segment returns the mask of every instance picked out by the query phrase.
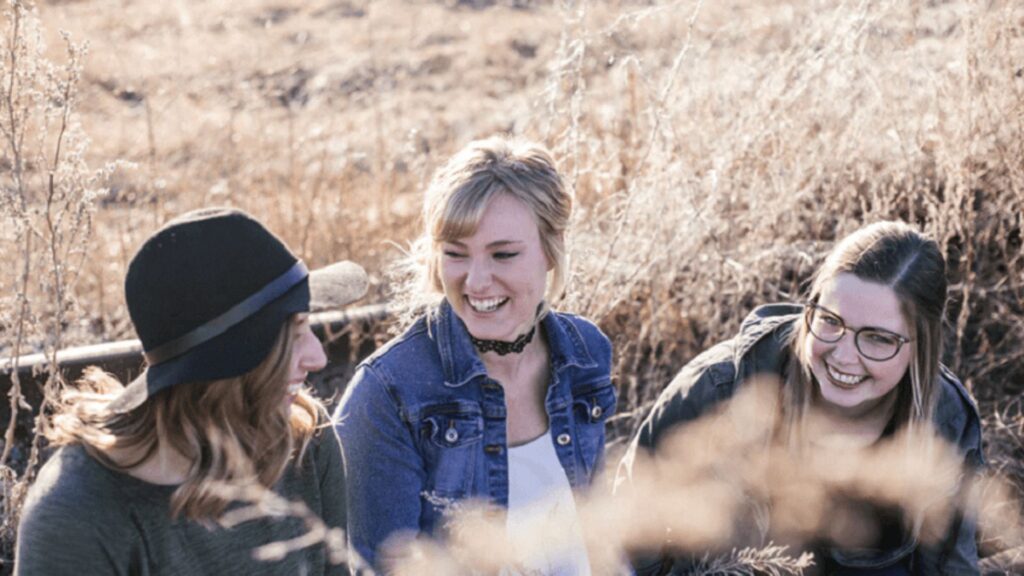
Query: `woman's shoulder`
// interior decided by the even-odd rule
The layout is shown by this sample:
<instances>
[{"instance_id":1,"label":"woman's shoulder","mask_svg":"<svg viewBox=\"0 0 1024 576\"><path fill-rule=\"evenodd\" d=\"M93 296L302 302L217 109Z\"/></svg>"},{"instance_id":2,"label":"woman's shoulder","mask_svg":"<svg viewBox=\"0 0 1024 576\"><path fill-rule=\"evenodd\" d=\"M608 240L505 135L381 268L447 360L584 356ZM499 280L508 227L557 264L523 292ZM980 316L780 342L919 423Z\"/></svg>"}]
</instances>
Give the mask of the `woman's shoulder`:
<instances>
[{"instance_id":1,"label":"woman's shoulder","mask_svg":"<svg viewBox=\"0 0 1024 576\"><path fill-rule=\"evenodd\" d=\"M578 352L598 357L599 362L610 362L611 344L607 335L592 321L580 315L558 311L551 311L550 315L561 333L576 347Z\"/></svg>"},{"instance_id":2,"label":"woman's shoulder","mask_svg":"<svg viewBox=\"0 0 1024 576\"><path fill-rule=\"evenodd\" d=\"M309 449L311 454L311 458L316 464L317 468L324 468L340 463L343 450L336 430L328 416L323 422L313 433L310 439Z\"/></svg>"},{"instance_id":3,"label":"woman's shoulder","mask_svg":"<svg viewBox=\"0 0 1024 576\"><path fill-rule=\"evenodd\" d=\"M334 419L358 406L369 404L384 406L400 407L442 386L446 379L436 326L425 317L421 317L401 334L391 339L359 364L353 377L347 384Z\"/></svg>"},{"instance_id":4,"label":"woman's shoulder","mask_svg":"<svg viewBox=\"0 0 1024 576\"><path fill-rule=\"evenodd\" d=\"M712 406L733 396L737 388L752 378L766 373L779 374L785 353L785 340L792 323L803 310L799 305L781 303L758 306L743 320L736 334L703 350L683 366L663 390L652 413L671 423L696 419Z\"/></svg>"},{"instance_id":5,"label":"woman's shoulder","mask_svg":"<svg viewBox=\"0 0 1024 576\"><path fill-rule=\"evenodd\" d=\"M320 489L325 478L340 475L343 468L343 450L336 430L329 419L325 419L313 432L303 453L287 467L279 485L275 490L289 498L297 496L308 503L312 500L311 494Z\"/></svg>"},{"instance_id":6,"label":"woman's shoulder","mask_svg":"<svg viewBox=\"0 0 1024 576\"><path fill-rule=\"evenodd\" d=\"M403 365L413 359L420 359L425 356L434 357L438 354L437 345L428 318L424 316L419 318L399 334L393 337L378 348L360 363L360 367L389 367L399 364Z\"/></svg>"},{"instance_id":7,"label":"woman's shoulder","mask_svg":"<svg viewBox=\"0 0 1024 576\"><path fill-rule=\"evenodd\" d=\"M572 326L583 334L589 336L606 338L604 332L599 328L595 322L581 315L569 312L552 310L550 314L560 322Z\"/></svg>"},{"instance_id":8,"label":"woman's shoulder","mask_svg":"<svg viewBox=\"0 0 1024 576\"><path fill-rule=\"evenodd\" d=\"M76 509L81 508L81 498L94 496L97 491L117 487L119 474L112 472L97 461L81 445L67 445L56 450L41 469L30 491L26 505L35 505L54 506L73 505Z\"/></svg>"},{"instance_id":9,"label":"woman's shoulder","mask_svg":"<svg viewBox=\"0 0 1024 576\"><path fill-rule=\"evenodd\" d=\"M980 449L981 419L975 399L963 383L944 365L940 365L939 384L934 415L934 422L940 432L944 437L966 449Z\"/></svg>"},{"instance_id":10,"label":"woman's shoulder","mask_svg":"<svg viewBox=\"0 0 1024 576\"><path fill-rule=\"evenodd\" d=\"M59 448L42 468L30 490L23 509L19 534L27 542L78 541L83 538L101 535L105 539L120 539L127 545L132 539L130 497L121 479L124 475L107 469L77 444Z\"/></svg>"}]
</instances>

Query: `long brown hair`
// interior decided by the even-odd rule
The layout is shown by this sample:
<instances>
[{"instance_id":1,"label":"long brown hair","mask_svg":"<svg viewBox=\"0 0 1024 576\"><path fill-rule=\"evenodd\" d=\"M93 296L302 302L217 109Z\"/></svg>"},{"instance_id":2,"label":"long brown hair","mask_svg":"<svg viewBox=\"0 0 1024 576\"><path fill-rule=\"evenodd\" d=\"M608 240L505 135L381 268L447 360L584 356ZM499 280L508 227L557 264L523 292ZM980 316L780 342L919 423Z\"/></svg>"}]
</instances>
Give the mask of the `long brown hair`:
<instances>
[{"instance_id":1,"label":"long brown hair","mask_svg":"<svg viewBox=\"0 0 1024 576\"><path fill-rule=\"evenodd\" d=\"M896 295L910 330L912 356L908 370L897 387L896 422L898 427L926 422L930 419L938 393L943 325L947 293L945 261L937 243L907 224L900 222L879 222L862 228L843 239L832 250L813 278L809 295L810 302L817 302L825 285L840 274L851 273L862 280L889 286ZM800 321L791 334L790 350L795 362L790 363L783 392L783 432L788 435L799 428L811 400L814 383L804 345L810 336L805 321Z\"/></svg>"},{"instance_id":2,"label":"long brown hair","mask_svg":"<svg viewBox=\"0 0 1024 576\"><path fill-rule=\"evenodd\" d=\"M119 415L105 408L123 387L114 377L94 368L86 371L76 388L69 388L61 396L47 432L48 439L56 445L80 444L92 456L110 468L122 471L138 466L155 453L160 443L165 443L191 462L185 481L172 494L170 511L173 517L182 513L190 519L207 520L220 516L228 503L217 488L224 483L256 481L268 488L280 478L291 458L300 459L324 411L320 402L303 391L298 394L289 408L285 408L286 385L293 344L292 322L286 322L268 356L254 369L237 377L178 385L161 391L134 410ZM116 460L111 455L112 450L133 456Z\"/></svg>"}]
</instances>

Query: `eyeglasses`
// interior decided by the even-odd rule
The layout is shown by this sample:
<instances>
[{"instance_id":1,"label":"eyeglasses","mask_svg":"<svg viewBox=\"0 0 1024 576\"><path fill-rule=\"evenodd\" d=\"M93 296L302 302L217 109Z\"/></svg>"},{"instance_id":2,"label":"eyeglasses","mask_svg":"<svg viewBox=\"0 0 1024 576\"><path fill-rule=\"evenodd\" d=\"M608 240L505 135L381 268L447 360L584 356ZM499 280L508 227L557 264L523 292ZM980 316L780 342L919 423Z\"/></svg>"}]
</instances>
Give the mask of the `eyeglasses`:
<instances>
[{"instance_id":1,"label":"eyeglasses","mask_svg":"<svg viewBox=\"0 0 1024 576\"><path fill-rule=\"evenodd\" d=\"M869 360L880 361L889 360L898 354L903 344L908 343L911 339L890 331L879 328L869 327L863 327L853 331L855 345L860 354ZM847 328L842 318L828 310L814 303L808 303L806 307L805 316L807 327L811 334L819 340L828 343L836 343L845 335Z\"/></svg>"}]
</instances>

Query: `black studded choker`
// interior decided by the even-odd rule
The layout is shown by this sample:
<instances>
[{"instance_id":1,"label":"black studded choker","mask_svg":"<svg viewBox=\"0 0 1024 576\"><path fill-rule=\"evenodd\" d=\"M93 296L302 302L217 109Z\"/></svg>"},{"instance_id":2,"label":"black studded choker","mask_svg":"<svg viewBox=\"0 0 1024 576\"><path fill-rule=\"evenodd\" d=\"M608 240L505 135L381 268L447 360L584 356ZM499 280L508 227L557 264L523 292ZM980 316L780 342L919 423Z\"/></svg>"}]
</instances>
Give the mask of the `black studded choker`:
<instances>
[{"instance_id":1,"label":"black studded choker","mask_svg":"<svg viewBox=\"0 0 1024 576\"><path fill-rule=\"evenodd\" d=\"M478 339L470 335L471 341L479 352L484 353L493 351L502 356L512 353L521 353L531 341L535 332L535 326L526 333L521 335L511 342L495 340Z\"/></svg>"}]
</instances>

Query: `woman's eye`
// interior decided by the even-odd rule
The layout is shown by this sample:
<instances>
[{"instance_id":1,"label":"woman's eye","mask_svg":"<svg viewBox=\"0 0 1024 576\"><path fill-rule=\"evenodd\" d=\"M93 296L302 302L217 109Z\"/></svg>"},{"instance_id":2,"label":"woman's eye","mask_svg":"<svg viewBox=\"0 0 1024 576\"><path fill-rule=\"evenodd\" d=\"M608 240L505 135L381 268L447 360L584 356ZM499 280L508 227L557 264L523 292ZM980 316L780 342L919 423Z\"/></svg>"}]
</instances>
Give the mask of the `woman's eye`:
<instances>
[{"instance_id":1,"label":"woman's eye","mask_svg":"<svg viewBox=\"0 0 1024 576\"><path fill-rule=\"evenodd\" d=\"M446 257L455 259L462 258L466 255L455 251L447 250L442 253Z\"/></svg>"},{"instance_id":2,"label":"woman's eye","mask_svg":"<svg viewBox=\"0 0 1024 576\"><path fill-rule=\"evenodd\" d=\"M494 252L494 258L500 260L505 260L513 258L519 254L518 252Z\"/></svg>"},{"instance_id":3,"label":"woman's eye","mask_svg":"<svg viewBox=\"0 0 1024 576\"><path fill-rule=\"evenodd\" d=\"M298 317L293 321L292 328L294 334L300 336L306 331L311 329L308 315L302 317Z\"/></svg>"},{"instance_id":4,"label":"woman's eye","mask_svg":"<svg viewBox=\"0 0 1024 576\"><path fill-rule=\"evenodd\" d=\"M897 344L897 339L889 335L884 334L875 332L869 332L867 335L869 341L879 345L894 346Z\"/></svg>"},{"instance_id":5,"label":"woman's eye","mask_svg":"<svg viewBox=\"0 0 1024 576\"><path fill-rule=\"evenodd\" d=\"M822 315L821 319L825 323L831 326L837 326L841 325L841 320L834 316L826 315Z\"/></svg>"}]
</instances>

